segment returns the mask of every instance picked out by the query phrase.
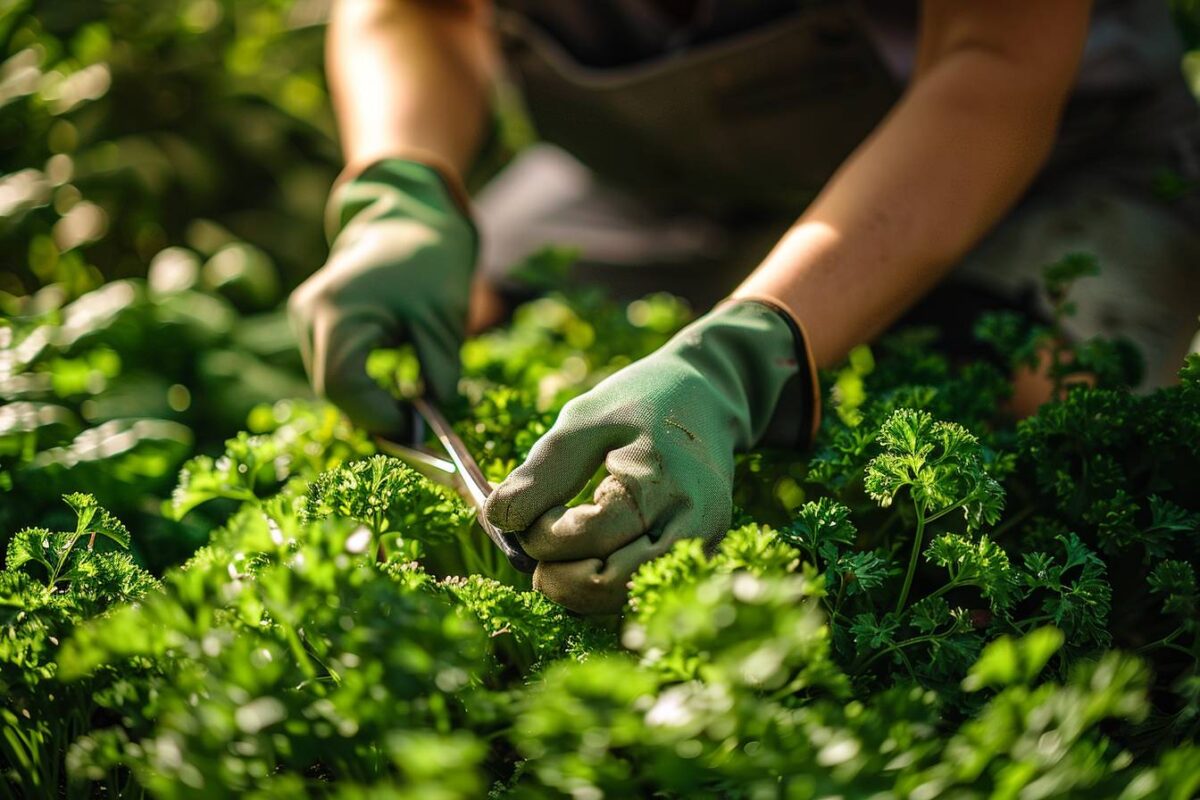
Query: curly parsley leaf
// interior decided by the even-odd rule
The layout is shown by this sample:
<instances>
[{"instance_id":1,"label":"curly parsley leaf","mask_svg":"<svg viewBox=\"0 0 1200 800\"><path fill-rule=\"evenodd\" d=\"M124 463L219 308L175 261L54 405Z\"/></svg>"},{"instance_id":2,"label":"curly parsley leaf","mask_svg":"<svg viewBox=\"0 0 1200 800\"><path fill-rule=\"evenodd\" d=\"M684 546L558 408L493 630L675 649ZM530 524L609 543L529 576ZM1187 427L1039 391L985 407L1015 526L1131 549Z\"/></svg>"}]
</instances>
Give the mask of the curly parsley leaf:
<instances>
[{"instance_id":1,"label":"curly parsley leaf","mask_svg":"<svg viewBox=\"0 0 1200 800\"><path fill-rule=\"evenodd\" d=\"M818 558L829 563L837 558L839 551L854 544L857 537L857 529L849 518L850 509L826 496L814 501L807 502L797 510L795 518L777 533L783 540L806 551L816 563Z\"/></svg>"},{"instance_id":2,"label":"curly parsley leaf","mask_svg":"<svg viewBox=\"0 0 1200 800\"><path fill-rule=\"evenodd\" d=\"M378 454L323 473L310 484L301 509L301 518L308 522L332 516L347 518L366 526L376 535L395 533L421 540L447 539L460 534L473 518L473 513L456 494L433 483L399 459Z\"/></svg>"}]
</instances>

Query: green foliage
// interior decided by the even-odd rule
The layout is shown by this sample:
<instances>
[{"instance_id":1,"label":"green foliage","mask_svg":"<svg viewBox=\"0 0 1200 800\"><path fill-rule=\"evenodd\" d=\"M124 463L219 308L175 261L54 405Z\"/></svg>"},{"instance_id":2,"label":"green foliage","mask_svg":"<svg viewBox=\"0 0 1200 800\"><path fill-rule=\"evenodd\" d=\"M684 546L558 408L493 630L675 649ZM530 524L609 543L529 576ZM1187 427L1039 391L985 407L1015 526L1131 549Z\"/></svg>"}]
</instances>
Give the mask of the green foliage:
<instances>
[{"instance_id":1,"label":"green foliage","mask_svg":"<svg viewBox=\"0 0 1200 800\"><path fill-rule=\"evenodd\" d=\"M425 540L453 537L460 534L472 518L472 513L459 497L429 481L399 459L376 455L324 473L310 485L301 510L302 518L311 521L333 516L354 521L366 526L375 537L391 534Z\"/></svg>"},{"instance_id":2,"label":"green foliage","mask_svg":"<svg viewBox=\"0 0 1200 800\"><path fill-rule=\"evenodd\" d=\"M480 575L446 577L439 584L468 615L477 621L491 639L501 669L514 669L517 675L529 674L556 659L568 656L581 659L588 658L593 652L612 649L616 646L616 637L602 625L575 617L539 593L521 590Z\"/></svg>"},{"instance_id":3,"label":"green foliage","mask_svg":"<svg viewBox=\"0 0 1200 800\"><path fill-rule=\"evenodd\" d=\"M722 540L714 558L707 556L700 540L688 539L678 543L666 554L640 568L631 584L629 602L630 609L639 615L653 614L655 610L673 590L692 583L696 578L739 571L746 571L756 575L793 572L801 566L800 553L793 547L777 539L768 529L752 524L733 529Z\"/></svg>"},{"instance_id":4,"label":"green foliage","mask_svg":"<svg viewBox=\"0 0 1200 800\"><path fill-rule=\"evenodd\" d=\"M373 453L374 447L363 432L353 430L332 408L303 402L281 401L271 406L262 406L252 410L249 423L257 433L241 432L224 443L224 454L215 459L203 454L184 463L171 497L170 512L179 520L199 506L219 499L259 505L261 494L277 491L290 479L315 479L326 470L352 458Z\"/></svg>"},{"instance_id":5,"label":"green foliage","mask_svg":"<svg viewBox=\"0 0 1200 800\"><path fill-rule=\"evenodd\" d=\"M995 524L1003 507L1003 489L986 471L981 447L977 439L960 425L950 422L935 422L927 412L899 409L880 428L878 440L884 451L867 465L865 487L869 495L883 507L890 506L901 489L908 488L919 518L929 522L954 510L963 509L968 529L975 530L984 524Z\"/></svg>"},{"instance_id":6,"label":"green foliage","mask_svg":"<svg viewBox=\"0 0 1200 800\"><path fill-rule=\"evenodd\" d=\"M975 586L989 603L994 613L1005 613L1012 607L1018 596L1017 575L1010 565L1006 552L984 535L977 542L960 535L944 534L931 541L926 553L926 559L946 569L948 574L947 587Z\"/></svg>"},{"instance_id":7,"label":"green foliage","mask_svg":"<svg viewBox=\"0 0 1200 800\"><path fill-rule=\"evenodd\" d=\"M63 498L75 516L74 528L63 532L31 527L18 532L9 542L5 565L0 572L0 694L6 698L0 713L0 786L6 795L47 796L55 792L62 779L63 757L71 739L85 732L97 707L96 696L120 679L108 673L82 685L64 686L58 680L60 647L80 622L102 616L112 608L143 599L157 588L158 583L125 552L131 538L124 525L87 494L76 493ZM102 549L104 541L113 549Z\"/></svg>"},{"instance_id":8,"label":"green foliage","mask_svg":"<svg viewBox=\"0 0 1200 800\"><path fill-rule=\"evenodd\" d=\"M975 324L975 336L989 346L1013 368L1042 369L1051 378L1056 396L1062 394L1068 385L1085 381L1093 385L1106 388L1124 388L1136 385L1141 380L1143 369L1141 357L1134 346L1126 340L1095 339L1072 343L1064 322L1077 311L1069 292L1078 281L1099 274L1101 266L1091 253L1067 253L1058 261L1044 266L1042 271L1045 294L1051 308L1051 318L1047 324L1038 324L1011 310L983 314Z\"/></svg>"},{"instance_id":9,"label":"green foliage","mask_svg":"<svg viewBox=\"0 0 1200 800\"><path fill-rule=\"evenodd\" d=\"M1040 552L1025 553L1023 582L1028 589L1036 593L1041 590L1045 593L1040 609L1062 630L1068 634L1073 647L1104 645L1109 644L1108 618L1111 607L1111 588L1106 576L1106 564L1073 534L1057 537L1064 552L1063 558L1058 562Z\"/></svg>"},{"instance_id":10,"label":"green foliage","mask_svg":"<svg viewBox=\"0 0 1200 800\"><path fill-rule=\"evenodd\" d=\"M920 788L936 796L993 797L1007 794L1066 797L1112 796L1145 797L1188 793L1197 783L1184 766L1197 763L1196 747L1187 747L1152 767L1137 767L1102 733L1105 724L1137 719L1145 708L1146 670L1133 658L1112 654L1095 663L1080 665L1063 683L1037 683L1040 673L1063 639L1050 628L1019 640L1001 639L987 649L972 670L968 690L990 692L975 718L939 734L939 709L934 694L902 686L875 695L866 703L812 694L797 704L746 682L747 671L712 671L702 680L680 680L627 658L612 656L579 664L561 664L548 671L521 709L515 729L517 743L530 761L510 789L516 797L540 797L572 792L611 796L831 796L910 796ZM818 671L824 654L816 628L817 641L797 650L774 644L804 663L806 672ZM772 588L745 573L747 601L771 604L776 596ZM719 662L745 648L731 640L710 654ZM805 634L789 631L788 640L803 639ZM775 650L763 662L778 664Z\"/></svg>"},{"instance_id":11,"label":"green foliage","mask_svg":"<svg viewBox=\"0 0 1200 800\"><path fill-rule=\"evenodd\" d=\"M855 358L857 388L831 387L848 406L826 419L809 465L779 453L746 456L737 470L742 522L711 552L689 539L637 571L624 621L582 621L528 588L477 528L464 502L396 459L376 455L371 440L326 406L292 400L257 407L219 454L191 458L180 474L173 512L206 530L207 544L157 583L119 550L125 531L88 496L70 497L72 524L36 524L15 532L0 586L4 687L37 723L6 715L5 785L34 796L48 787L93 794L123 792L165 797L309 794L475 797L575 794L756 797L764 795L957 793L1156 796L1191 792L1200 699L1197 664L1195 502L1187 487L1198 462L1190 431L1197 381L1143 397L1116 389L1076 388L1015 428L1001 413L1002 380L983 364L953 366L911 332ZM452 410L457 428L497 481L524 456L563 402L623 361L578 331L611 331L633 352L651 348L681 318L670 312L639 328L659 299L634 314L613 305L561 296L479 341L463 384L476 403ZM511 364L528 342L538 342L546 358ZM1146 660L1106 650L1116 641Z\"/></svg>"},{"instance_id":12,"label":"green foliage","mask_svg":"<svg viewBox=\"0 0 1200 800\"><path fill-rule=\"evenodd\" d=\"M623 306L607 299L598 291L574 291L569 297L558 293L531 301L515 310L511 325L501 331L488 332L465 344L462 353L465 380L461 388L472 404L484 397L487 390L500 386L518 390L525 395L520 401L540 411L556 411L571 398L583 392L611 373L658 348L689 320L690 312L680 299L664 294L650 296Z\"/></svg>"},{"instance_id":13,"label":"green foliage","mask_svg":"<svg viewBox=\"0 0 1200 800\"><path fill-rule=\"evenodd\" d=\"M123 524L99 505L91 494L73 493L62 498L76 516L74 531L52 531L42 528L28 528L17 532L10 541L7 549L5 569L14 571L28 564L35 563L43 566L47 586L53 589L60 580L73 580L79 564L89 558L98 535L105 537L121 548L129 548L130 534ZM88 537L85 550L76 550L76 546L85 536Z\"/></svg>"},{"instance_id":14,"label":"green foliage","mask_svg":"<svg viewBox=\"0 0 1200 800\"><path fill-rule=\"evenodd\" d=\"M997 361L951 359L932 328L895 331L824 376L827 412L811 457L762 451L737 457L737 525L712 553L688 540L635 574L625 620L583 621L549 602L504 563L460 500L388 458L330 406L312 402L279 299L325 257L320 211L339 166L319 63L321 31L313 5L271 0L125 0L103 4L15 2L0 9L0 188L5 199L0 244L13 257L0 276L0 538L0 798L293 796L462 798L493 797L1194 797L1200 789L1200 628L1197 624L1200 509L1200 356L1188 357L1176 387L1134 396L1140 359L1122 342L1068 340L1072 286L1096 272L1095 259L1072 253L1045 268L1050 319L988 313L974 327ZM455 427L496 482L523 460L565 402L666 341L691 314L679 300L660 294L625 305L563 286L573 253L554 247L529 258L521 277L549 294L517 309L510 324L467 342ZM1019 424L1008 418L1009 368L1048 363L1057 398ZM396 389L415 378L412 361L386 354L372 359L372 372ZM1194 188L1164 173L1155 186L1170 197ZM1180 1L1176 16L1188 24L1194 3Z\"/></svg>"},{"instance_id":15,"label":"green foliage","mask_svg":"<svg viewBox=\"0 0 1200 800\"><path fill-rule=\"evenodd\" d=\"M148 697L115 698L126 721L85 738L74 750L77 771L97 773L125 764L156 797L234 796L250 789L280 792L336 778L350 787L382 781L413 792L435 779L417 758L433 747L443 765L461 773L455 780L465 796L481 788L475 768L484 748L466 729L450 732L464 716L464 703L479 679L486 640L479 629L430 592L401 591L395 580L360 557L332 558L337 536L307 544L279 561L260 566L251 574L234 573L219 563L196 563L196 573L169 586L169 592L140 608L109 619L91 635L80 639L64 660L78 676L106 663L127 664L150 658L157 667L148 679ZM135 633L152 620L167 630ZM195 713L209 721L202 729L190 723Z\"/></svg>"},{"instance_id":16,"label":"green foliage","mask_svg":"<svg viewBox=\"0 0 1200 800\"><path fill-rule=\"evenodd\" d=\"M340 168L319 64L323 36L318 17L292 3L273 0L123 0L104 4L17 2L0 7L0 187L0 247L6 255L0 286L0 485L24 501L0 504L0 548L12 531L25 526L54 526L61 495L83 486L142 534L134 541L134 557L159 571L186 558L208 534L200 519L177 525L144 499L169 495L178 465L196 453L211 453L238 430L255 404L308 393L284 315L275 309L284 292L323 259L326 247L320 222L327 189Z\"/></svg>"},{"instance_id":17,"label":"green foliage","mask_svg":"<svg viewBox=\"0 0 1200 800\"><path fill-rule=\"evenodd\" d=\"M319 66L322 31L293 4L258 0L243 3L129 0L100 7L38 3L9 4L3 11L4 57L23 78L10 86L0 121L0 162L5 173L22 176L23 192L0 241L8 252L28 253L27 266L7 272L0 289L19 296L51 281L77 295L107 277L129 277L169 244L190 244L211 260L202 269L205 282L257 307L279 298L274 266L261 270L261 247L292 269L309 267L322 250L320 214L323 197L337 170L331 139L332 126Z\"/></svg>"},{"instance_id":18,"label":"green foliage","mask_svg":"<svg viewBox=\"0 0 1200 800\"><path fill-rule=\"evenodd\" d=\"M854 545L858 533L849 518L849 509L823 496L814 502L807 503L797 511L795 519L779 533L781 538L805 550L814 563L820 558L828 562L833 561L840 547Z\"/></svg>"},{"instance_id":19,"label":"green foliage","mask_svg":"<svg viewBox=\"0 0 1200 800\"><path fill-rule=\"evenodd\" d=\"M216 461L208 456L199 456L187 462L180 471L179 482L171 496L171 508L176 518L181 518L194 508L210 500L221 498L252 503L258 500L255 490L256 484L265 477L268 482L275 478L273 464L277 454L269 438L261 436L252 436L243 432L237 438L227 441L225 455Z\"/></svg>"},{"instance_id":20,"label":"green foliage","mask_svg":"<svg viewBox=\"0 0 1200 800\"><path fill-rule=\"evenodd\" d=\"M1193 629L1196 625L1196 615L1198 599L1195 572L1191 565L1183 561L1167 560L1158 564L1149 575L1148 582L1150 590L1163 598L1162 610L1166 614L1179 616L1183 626Z\"/></svg>"},{"instance_id":21,"label":"green foliage","mask_svg":"<svg viewBox=\"0 0 1200 800\"><path fill-rule=\"evenodd\" d=\"M880 427L878 439L883 451L866 466L864 487L871 498L885 508L891 505L901 489L907 488L914 506L916 523L909 563L895 609L898 614L904 609L915 573L926 525L957 509L963 509L968 530L974 531L984 524L993 524L998 520L1003 504L1003 489L985 470L982 448L976 438L960 425L950 422L935 422L927 412L899 408Z\"/></svg>"}]
</instances>

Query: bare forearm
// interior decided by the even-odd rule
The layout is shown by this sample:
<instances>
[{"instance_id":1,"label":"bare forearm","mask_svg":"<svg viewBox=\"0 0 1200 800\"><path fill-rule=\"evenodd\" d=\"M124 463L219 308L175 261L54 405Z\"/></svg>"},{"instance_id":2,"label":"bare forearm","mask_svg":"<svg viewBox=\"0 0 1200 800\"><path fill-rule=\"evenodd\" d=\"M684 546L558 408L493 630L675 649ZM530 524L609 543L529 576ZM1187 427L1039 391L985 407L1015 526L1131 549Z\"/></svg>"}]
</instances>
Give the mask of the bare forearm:
<instances>
[{"instance_id":1,"label":"bare forearm","mask_svg":"<svg viewBox=\"0 0 1200 800\"><path fill-rule=\"evenodd\" d=\"M468 168L480 144L486 125L489 89L496 61L487 27L488 3L478 0L423 2L416 0L340 0L334 5L327 41L328 76L341 135L344 156L351 168L385 157L421 152L441 160L461 174Z\"/></svg>"},{"instance_id":2,"label":"bare forearm","mask_svg":"<svg viewBox=\"0 0 1200 800\"><path fill-rule=\"evenodd\" d=\"M806 325L816 361L823 367L837 362L849 349L877 334L940 279L1022 194L1046 158L1054 138L1061 98L1054 92L1039 92L1003 73L1012 67L990 52L968 50L945 59L919 79L876 132L857 151L765 261L735 294L771 294L783 300Z\"/></svg>"}]
</instances>

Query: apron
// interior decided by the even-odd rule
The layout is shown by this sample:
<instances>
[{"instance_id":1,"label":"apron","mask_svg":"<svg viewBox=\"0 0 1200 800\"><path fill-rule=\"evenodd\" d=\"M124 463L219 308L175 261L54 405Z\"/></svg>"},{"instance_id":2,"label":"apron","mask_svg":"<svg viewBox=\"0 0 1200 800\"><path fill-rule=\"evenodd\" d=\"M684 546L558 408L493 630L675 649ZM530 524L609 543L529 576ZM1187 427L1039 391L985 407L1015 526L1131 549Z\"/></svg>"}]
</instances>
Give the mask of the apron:
<instances>
[{"instance_id":1,"label":"apron","mask_svg":"<svg viewBox=\"0 0 1200 800\"><path fill-rule=\"evenodd\" d=\"M856 4L822 1L750 30L625 66L599 69L579 63L553 36L523 15L497 10L501 46L540 137L563 148L608 181L670 207L692 209L724 218L765 212L795 214L808 204L846 157L870 133L895 102L901 89L865 32Z\"/></svg>"}]
</instances>

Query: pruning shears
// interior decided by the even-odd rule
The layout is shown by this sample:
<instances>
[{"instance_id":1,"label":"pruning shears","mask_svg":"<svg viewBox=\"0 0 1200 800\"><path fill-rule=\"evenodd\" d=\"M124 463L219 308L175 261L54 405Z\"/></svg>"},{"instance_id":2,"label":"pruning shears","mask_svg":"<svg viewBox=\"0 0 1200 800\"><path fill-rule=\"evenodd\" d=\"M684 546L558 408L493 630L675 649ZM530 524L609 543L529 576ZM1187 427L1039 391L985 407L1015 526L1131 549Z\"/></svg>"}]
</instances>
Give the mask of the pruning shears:
<instances>
[{"instance_id":1,"label":"pruning shears","mask_svg":"<svg viewBox=\"0 0 1200 800\"><path fill-rule=\"evenodd\" d=\"M457 435L439 409L425 397L419 396L410 400L413 411L413 445L405 445L377 436L376 443L384 452L404 460L433 481L453 488L475 507L477 521L488 537L504 554L512 566L523 573L532 573L538 562L526 553L514 534L501 531L489 522L484 513L484 506L492 490L492 486L461 438ZM447 453L449 461L423 447L426 426L432 431Z\"/></svg>"}]
</instances>

